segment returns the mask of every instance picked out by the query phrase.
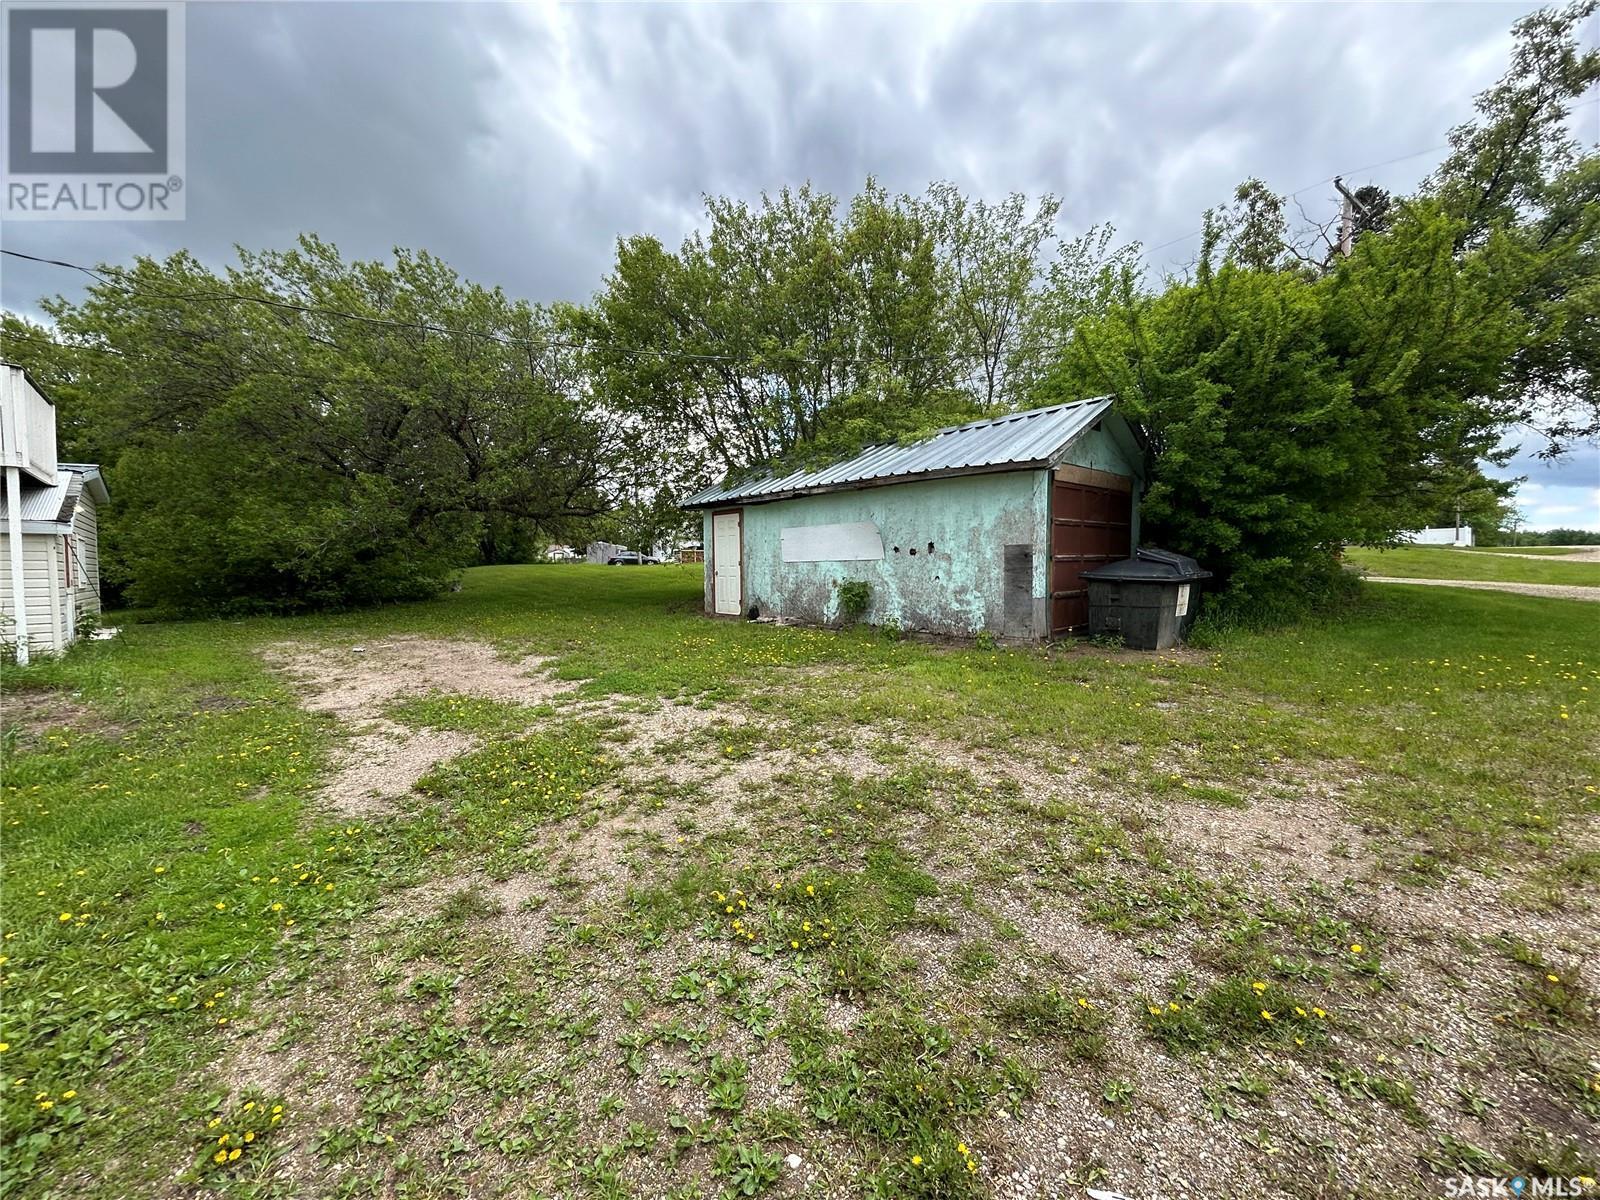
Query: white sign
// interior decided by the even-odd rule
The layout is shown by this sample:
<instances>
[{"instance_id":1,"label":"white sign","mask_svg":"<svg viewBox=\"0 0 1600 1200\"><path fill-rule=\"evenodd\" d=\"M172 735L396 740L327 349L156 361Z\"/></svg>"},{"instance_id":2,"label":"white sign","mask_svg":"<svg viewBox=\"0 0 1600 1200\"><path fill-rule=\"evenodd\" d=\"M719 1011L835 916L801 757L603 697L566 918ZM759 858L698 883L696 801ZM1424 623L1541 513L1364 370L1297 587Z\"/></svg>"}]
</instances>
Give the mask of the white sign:
<instances>
[{"instance_id":1,"label":"white sign","mask_svg":"<svg viewBox=\"0 0 1600 1200\"><path fill-rule=\"evenodd\" d=\"M1189 610L1190 592L1190 584L1184 583L1179 586L1177 593L1176 616L1181 617L1186 616Z\"/></svg>"},{"instance_id":2,"label":"white sign","mask_svg":"<svg viewBox=\"0 0 1600 1200\"><path fill-rule=\"evenodd\" d=\"M880 560L884 558L883 544L877 525L872 522L852 523L785 528L781 532L782 561L786 563L837 561L859 561Z\"/></svg>"}]
</instances>

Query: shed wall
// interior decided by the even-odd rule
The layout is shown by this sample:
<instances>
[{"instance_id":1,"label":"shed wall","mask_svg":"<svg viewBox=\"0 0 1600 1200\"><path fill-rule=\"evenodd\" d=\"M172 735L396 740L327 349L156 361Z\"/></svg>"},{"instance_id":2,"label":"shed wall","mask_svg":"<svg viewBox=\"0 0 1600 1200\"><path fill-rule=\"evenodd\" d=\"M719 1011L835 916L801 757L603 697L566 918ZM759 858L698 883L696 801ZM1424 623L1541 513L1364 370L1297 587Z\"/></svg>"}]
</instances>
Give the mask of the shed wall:
<instances>
[{"instance_id":1,"label":"shed wall","mask_svg":"<svg viewBox=\"0 0 1600 1200\"><path fill-rule=\"evenodd\" d=\"M861 579L871 586L871 603L864 620L874 624L894 622L907 629L969 635L984 629L1019 637L1037 636L1037 603L1044 595L1045 474L1036 470L896 484L744 507L744 602L764 615L827 624L839 618L838 583ZM883 540L882 559L783 562L783 533L787 528L872 523ZM1026 608L1007 607L1007 546L1026 547ZM1013 592L1018 560L1012 555Z\"/></svg>"},{"instance_id":2,"label":"shed wall","mask_svg":"<svg viewBox=\"0 0 1600 1200\"><path fill-rule=\"evenodd\" d=\"M712 546L712 511L740 511L743 523L743 585L745 610L755 607L761 615L827 625L839 619L838 583L861 579L871 586L871 604L864 620L872 624L896 623L905 629L969 636L983 630L1011 638L1047 637L1050 619L1050 524L1051 470L1031 469L881 485L703 511L703 545ZM1077 437L1062 462L1132 478L1132 543L1137 546L1140 534L1139 491L1143 473L1136 443L1119 417L1111 417ZM784 562L785 529L854 524L872 522L883 540L882 560ZM704 578L704 611L714 613L713 561L708 553Z\"/></svg>"}]
</instances>

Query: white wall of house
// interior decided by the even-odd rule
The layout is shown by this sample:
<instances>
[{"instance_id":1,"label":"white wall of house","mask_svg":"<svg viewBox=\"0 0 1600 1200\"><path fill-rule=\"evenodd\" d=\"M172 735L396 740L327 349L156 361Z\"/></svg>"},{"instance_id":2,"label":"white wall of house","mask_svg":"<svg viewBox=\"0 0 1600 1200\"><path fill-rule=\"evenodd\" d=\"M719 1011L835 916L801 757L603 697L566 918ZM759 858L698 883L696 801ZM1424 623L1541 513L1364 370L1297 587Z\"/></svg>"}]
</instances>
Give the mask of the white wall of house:
<instances>
[{"instance_id":1,"label":"white wall of house","mask_svg":"<svg viewBox=\"0 0 1600 1200\"><path fill-rule=\"evenodd\" d=\"M64 585L64 567L62 539L60 535L24 534L22 538L24 594L29 648L35 652L54 652L65 648L69 641L68 622L75 614L72 608L73 601ZM12 642L15 617L8 535L0 534L0 617L4 617L0 640Z\"/></svg>"},{"instance_id":2,"label":"white wall of house","mask_svg":"<svg viewBox=\"0 0 1600 1200\"><path fill-rule=\"evenodd\" d=\"M76 605L76 620L80 622L85 614L98 616L102 610L99 590L98 515L96 506L87 488L80 497L74 514L71 546L74 556L72 575L74 585L73 594Z\"/></svg>"},{"instance_id":3,"label":"white wall of house","mask_svg":"<svg viewBox=\"0 0 1600 1200\"><path fill-rule=\"evenodd\" d=\"M1428 528L1401 534L1401 539L1416 545L1427 545L1465 547L1472 547L1475 543L1473 530L1468 524L1457 527Z\"/></svg>"}]
</instances>

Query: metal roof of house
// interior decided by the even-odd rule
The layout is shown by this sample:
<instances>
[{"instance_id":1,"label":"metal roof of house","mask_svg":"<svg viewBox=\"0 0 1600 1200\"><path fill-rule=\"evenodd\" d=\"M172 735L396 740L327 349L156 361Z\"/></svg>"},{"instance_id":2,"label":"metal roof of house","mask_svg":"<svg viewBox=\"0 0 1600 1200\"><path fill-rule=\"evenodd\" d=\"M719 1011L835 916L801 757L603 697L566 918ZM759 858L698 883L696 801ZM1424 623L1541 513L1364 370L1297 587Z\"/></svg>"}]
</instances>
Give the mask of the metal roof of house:
<instances>
[{"instance_id":1,"label":"metal roof of house","mask_svg":"<svg viewBox=\"0 0 1600 1200\"><path fill-rule=\"evenodd\" d=\"M97 502L103 503L109 498L96 465L59 463L56 481L52 486L24 481L21 490L21 517L24 533L69 533L79 497L86 489ZM0 522L8 518L9 510L4 490L0 488Z\"/></svg>"},{"instance_id":2,"label":"metal roof of house","mask_svg":"<svg viewBox=\"0 0 1600 1200\"><path fill-rule=\"evenodd\" d=\"M731 502L759 503L801 495L924 478L1047 467L1111 408L1109 396L1024 411L944 429L924 441L908 445L890 443L871 447L852 459L814 470L800 470L781 476L767 475L707 488L683 501L681 508L704 508Z\"/></svg>"}]
</instances>

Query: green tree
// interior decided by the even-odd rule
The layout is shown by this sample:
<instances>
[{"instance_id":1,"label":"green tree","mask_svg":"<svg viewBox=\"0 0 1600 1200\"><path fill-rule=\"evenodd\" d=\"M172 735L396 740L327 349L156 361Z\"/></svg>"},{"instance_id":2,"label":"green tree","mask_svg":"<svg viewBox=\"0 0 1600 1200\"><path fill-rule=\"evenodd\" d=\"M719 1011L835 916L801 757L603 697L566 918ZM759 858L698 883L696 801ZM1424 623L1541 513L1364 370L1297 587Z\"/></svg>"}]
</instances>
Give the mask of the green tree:
<instances>
[{"instance_id":1,"label":"green tree","mask_svg":"<svg viewBox=\"0 0 1600 1200\"><path fill-rule=\"evenodd\" d=\"M756 206L725 199L707 199L707 227L672 253L651 237L619 241L615 267L591 307L567 313L570 328L589 345L586 361L598 392L614 410L640 413L657 429L675 432L690 452L677 463L689 475L719 473L800 458L831 455L975 412L971 397L955 389L950 334L933 235L915 206L889 196L871 180L840 220L835 200L805 187L763 197Z\"/></svg>"},{"instance_id":2,"label":"green tree","mask_svg":"<svg viewBox=\"0 0 1600 1200\"><path fill-rule=\"evenodd\" d=\"M1015 192L997 204L964 196L952 183L935 183L915 206L938 241L941 262L940 283L947 297L949 329L959 368L979 405L986 409L1020 407L1027 398L1011 385L1012 367L1024 349L1023 340L1046 245L1053 241L1060 201L1047 194L1031 207L1028 198Z\"/></svg>"},{"instance_id":3,"label":"green tree","mask_svg":"<svg viewBox=\"0 0 1600 1200\"><path fill-rule=\"evenodd\" d=\"M1502 272L1493 254L1458 259L1453 246L1460 221L1425 205L1413 205L1386 235L1365 237L1331 275L1248 268L1226 256L1215 266L1226 231L1209 221L1197 277L1152 297L1139 293L1128 278L1116 309L1081 326L1047 391L1062 398L1108 392L1148 431L1153 478L1143 506L1148 537L1199 558L1223 577L1239 601L1274 605L1328 579L1337 552L1346 541L1381 542L1431 520L1437 507L1493 450L1509 411L1500 377L1505 357L1517 344L1523 326L1512 300L1518 281Z\"/></svg>"},{"instance_id":4,"label":"green tree","mask_svg":"<svg viewBox=\"0 0 1600 1200\"><path fill-rule=\"evenodd\" d=\"M1573 104L1600 80L1600 50L1583 48L1580 31L1596 12L1596 0L1585 0L1565 7L1540 9L1514 25L1515 46L1506 75L1476 99L1476 118L1450 131L1450 152L1423 191L1459 220L1455 244L1463 254L1487 249L1498 239L1497 258L1514 269L1521 284L1515 303L1528 323L1528 334L1508 362L1507 382L1523 398L1521 416L1545 433L1548 453L1559 453L1573 441L1600 437L1600 158L1584 151L1573 134Z\"/></svg>"},{"instance_id":5,"label":"green tree","mask_svg":"<svg viewBox=\"0 0 1600 1200\"><path fill-rule=\"evenodd\" d=\"M471 284L429 255L398 251L392 262L344 262L332 246L308 237L287 252L241 253L237 264L216 275L185 254L108 269L80 303L48 302L60 348L17 337L7 348L39 371L70 414L63 446L105 464L115 500L106 522L108 572L136 603L187 609L293 608L365 603L430 594L474 558L487 522L497 519L548 528L607 509L631 433L588 401L548 313Z\"/></svg>"}]
</instances>

